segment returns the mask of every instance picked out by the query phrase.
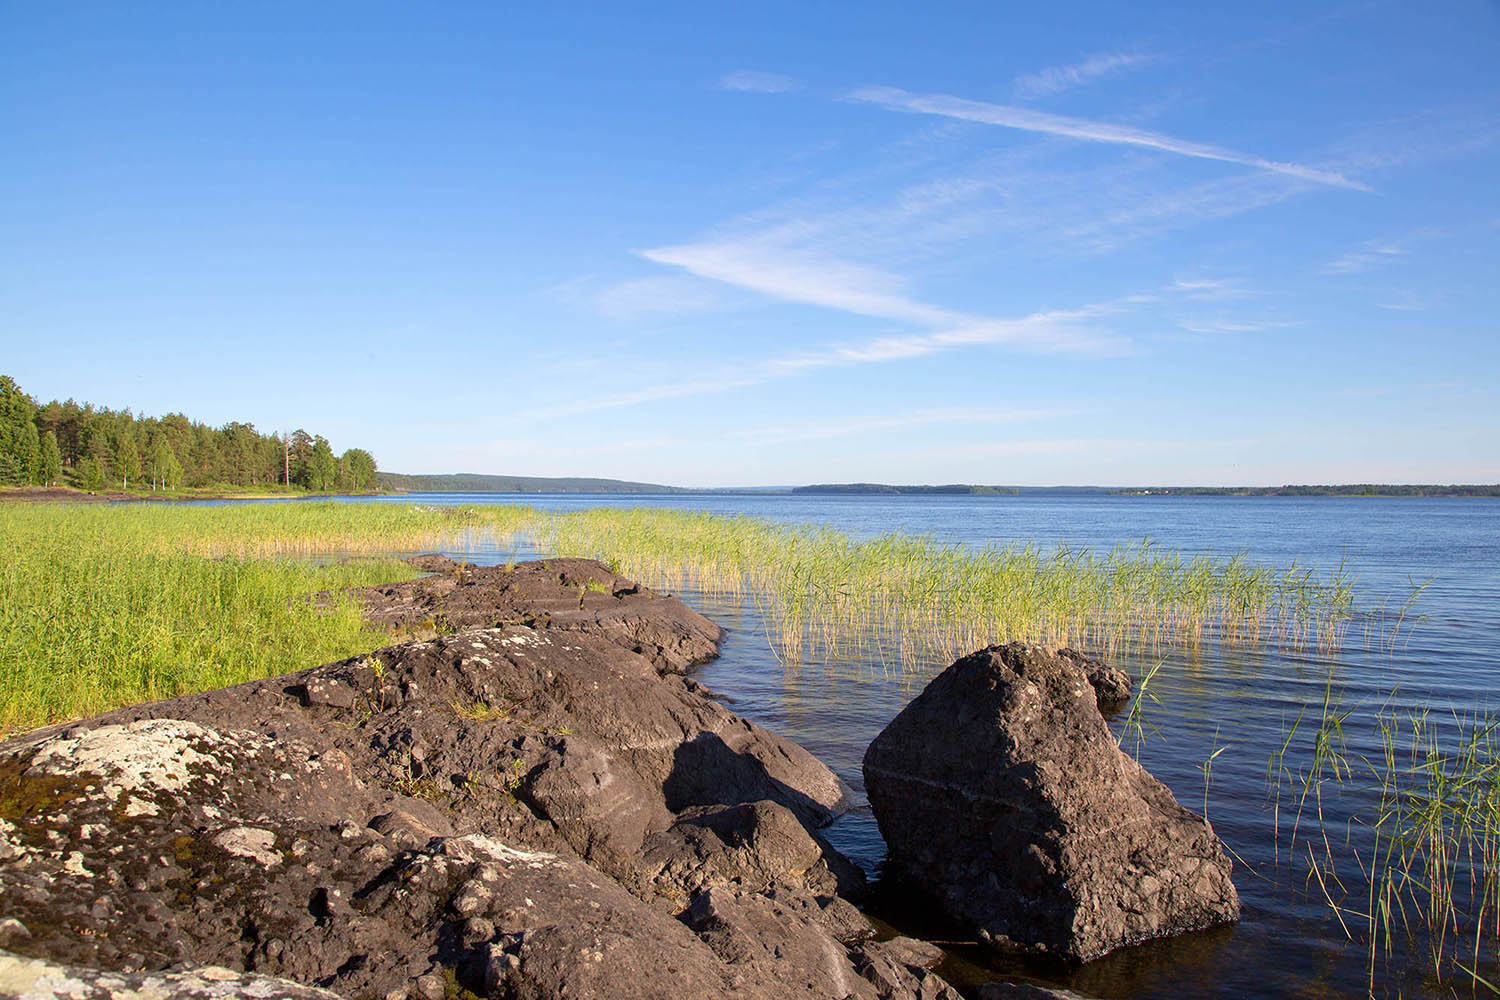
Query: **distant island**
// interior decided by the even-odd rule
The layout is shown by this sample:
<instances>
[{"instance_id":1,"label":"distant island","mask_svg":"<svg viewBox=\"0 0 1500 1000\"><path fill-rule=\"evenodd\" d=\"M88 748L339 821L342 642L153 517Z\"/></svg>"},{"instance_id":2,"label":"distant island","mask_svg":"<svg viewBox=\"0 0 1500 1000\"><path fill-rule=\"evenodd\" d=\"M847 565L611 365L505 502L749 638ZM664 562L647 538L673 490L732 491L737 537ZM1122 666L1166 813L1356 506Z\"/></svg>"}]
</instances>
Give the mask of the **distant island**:
<instances>
[{"instance_id":1,"label":"distant island","mask_svg":"<svg viewBox=\"0 0 1500 1000\"><path fill-rule=\"evenodd\" d=\"M1500 497L1500 484L1408 485L1374 484L1342 484L1338 485L1290 485L1274 487L1152 487L1115 489L1110 492L1116 495L1223 496L1315 496L1362 497Z\"/></svg>"},{"instance_id":2,"label":"distant island","mask_svg":"<svg viewBox=\"0 0 1500 1000\"><path fill-rule=\"evenodd\" d=\"M899 485L864 483L822 484L794 487L790 492L794 494L887 495L1017 495L1022 488L1016 487L955 484L941 485Z\"/></svg>"}]
</instances>

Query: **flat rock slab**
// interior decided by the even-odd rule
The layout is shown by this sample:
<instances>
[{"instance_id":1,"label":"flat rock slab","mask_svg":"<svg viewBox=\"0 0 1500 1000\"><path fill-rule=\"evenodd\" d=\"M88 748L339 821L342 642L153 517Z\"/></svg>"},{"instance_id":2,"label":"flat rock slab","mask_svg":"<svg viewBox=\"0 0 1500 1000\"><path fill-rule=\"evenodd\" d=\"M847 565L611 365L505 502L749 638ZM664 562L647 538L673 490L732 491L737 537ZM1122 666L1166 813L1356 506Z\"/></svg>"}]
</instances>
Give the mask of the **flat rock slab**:
<instances>
[{"instance_id":1,"label":"flat rock slab","mask_svg":"<svg viewBox=\"0 0 1500 1000\"><path fill-rule=\"evenodd\" d=\"M1039 646L1011 642L963 657L938 676L872 743L863 761L868 797L890 851L889 868L930 896L952 917L998 948L1039 952L1077 960L1090 960L1120 946L1236 920L1240 912L1229 860L1207 822L1178 805L1168 789L1118 748L1099 711L1097 694L1077 659Z\"/></svg>"},{"instance_id":2,"label":"flat rock slab","mask_svg":"<svg viewBox=\"0 0 1500 1000\"><path fill-rule=\"evenodd\" d=\"M716 656L724 633L716 624L675 598L656 593L617 574L596 560L564 558L518 564L510 567L464 565L444 556L430 554L408 560L433 575L413 581L352 591L363 605L365 616L375 624L405 630L445 632L523 622L537 628L589 632L646 657L661 672L681 673Z\"/></svg>"}]
</instances>

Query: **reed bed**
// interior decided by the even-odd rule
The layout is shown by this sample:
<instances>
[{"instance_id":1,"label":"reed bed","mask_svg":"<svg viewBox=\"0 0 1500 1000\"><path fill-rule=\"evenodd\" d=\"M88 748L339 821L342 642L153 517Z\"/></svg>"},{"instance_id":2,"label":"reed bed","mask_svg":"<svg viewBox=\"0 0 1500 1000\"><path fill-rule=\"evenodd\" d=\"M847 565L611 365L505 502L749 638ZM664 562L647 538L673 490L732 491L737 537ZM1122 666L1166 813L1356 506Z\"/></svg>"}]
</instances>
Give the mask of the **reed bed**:
<instances>
[{"instance_id":1,"label":"reed bed","mask_svg":"<svg viewBox=\"0 0 1500 1000\"><path fill-rule=\"evenodd\" d=\"M1370 714L1372 730L1362 742L1371 752L1354 752L1348 727L1356 712L1343 707L1331 683L1320 710L1310 721L1308 743L1300 748L1306 769L1289 768L1285 760L1298 738L1299 718L1268 765L1277 809L1287 795L1291 822L1286 844L1289 867L1328 905L1346 937L1365 948L1370 996L1376 995L1388 970L1424 962L1436 984L1452 991L1500 995L1500 778L1500 718L1488 711L1443 715L1421 708L1393 709L1389 704Z\"/></svg>"},{"instance_id":2,"label":"reed bed","mask_svg":"<svg viewBox=\"0 0 1500 1000\"><path fill-rule=\"evenodd\" d=\"M730 596L755 595L774 623L772 641L783 661L794 664L806 657L844 659L868 646L891 648L873 637L892 637L901 667L949 661L977 647L1013 639L1082 646L1107 655L1122 647L1155 648L1213 640L1228 643L1276 642L1290 648L1329 652L1339 646L1353 617L1352 580L1342 567L1322 579L1298 567L1283 571L1252 565L1245 556L1217 559L1166 552L1146 541L1101 552L1062 545L1048 552L1033 544L990 545L977 550L920 536L891 534L864 541L823 526L789 526L759 519L653 509L595 510L535 516L517 530L541 551L607 559L629 574L655 586L688 587Z\"/></svg>"},{"instance_id":3,"label":"reed bed","mask_svg":"<svg viewBox=\"0 0 1500 1000\"><path fill-rule=\"evenodd\" d=\"M945 663L982 645L1014 639L1083 646L1106 655L1124 644L1151 647L1204 641L1275 642L1327 650L1337 646L1351 617L1351 582L1341 571L1321 581L1304 570L1277 571L1234 559L1184 558L1144 542L1101 552L1062 546L1048 552L1028 543L972 549L899 533L863 541L827 527L787 525L756 518L646 508L550 513L523 506L431 507L382 503L299 502L210 506L123 505L8 506L0 510L0 725L4 731L289 670L367 649L388 637L361 626L353 609L336 601L321 613L299 595L403 578L411 571L390 556L426 549L524 545L549 554L597 557L651 586L752 598L765 607L772 646L786 663L856 657L906 668Z\"/></svg>"}]
</instances>

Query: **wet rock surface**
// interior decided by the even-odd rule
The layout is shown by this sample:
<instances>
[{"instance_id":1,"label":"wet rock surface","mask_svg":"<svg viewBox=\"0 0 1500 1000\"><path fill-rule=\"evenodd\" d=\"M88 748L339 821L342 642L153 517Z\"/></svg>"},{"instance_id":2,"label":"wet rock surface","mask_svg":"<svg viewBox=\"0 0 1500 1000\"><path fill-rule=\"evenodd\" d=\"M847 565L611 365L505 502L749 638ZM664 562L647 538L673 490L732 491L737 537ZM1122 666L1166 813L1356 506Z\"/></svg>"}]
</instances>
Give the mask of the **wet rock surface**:
<instances>
[{"instance_id":1,"label":"wet rock surface","mask_svg":"<svg viewBox=\"0 0 1500 1000\"><path fill-rule=\"evenodd\" d=\"M833 773L796 745L734 715L662 658L672 643L638 638L673 635L693 614L670 597L640 598L626 614L566 621L522 600L528 580L550 579L543 604L590 574L626 597L585 589L582 602L639 598L643 591L597 564L519 566L489 591L505 595L484 627L419 641L251 684L127 709L0 742L0 947L7 950L4 983L21 982L41 962L83 970L61 996L90 997L100 981L153 996L300 996L577 998L853 996L882 998L945 996L946 984L906 954L871 951L873 930L847 898L863 877L815 832L840 809L845 790Z\"/></svg>"},{"instance_id":2,"label":"wet rock surface","mask_svg":"<svg viewBox=\"0 0 1500 1000\"><path fill-rule=\"evenodd\" d=\"M1074 656L1013 642L965 656L939 675L873 742L863 760L867 794L890 851L887 867L992 946L1085 961L1127 944L1236 920L1240 909L1226 854L1207 822L1178 805L1167 788L1119 750L1099 711L1096 689Z\"/></svg>"}]
</instances>

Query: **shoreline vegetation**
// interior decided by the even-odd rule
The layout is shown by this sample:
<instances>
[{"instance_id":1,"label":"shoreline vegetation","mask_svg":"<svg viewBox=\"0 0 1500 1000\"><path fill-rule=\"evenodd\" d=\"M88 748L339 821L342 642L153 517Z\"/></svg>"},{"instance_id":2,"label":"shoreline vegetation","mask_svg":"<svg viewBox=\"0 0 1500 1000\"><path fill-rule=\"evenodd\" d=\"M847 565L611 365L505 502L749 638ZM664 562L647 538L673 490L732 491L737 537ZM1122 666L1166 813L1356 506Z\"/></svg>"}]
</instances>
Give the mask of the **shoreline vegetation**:
<instances>
[{"instance_id":1,"label":"shoreline vegetation","mask_svg":"<svg viewBox=\"0 0 1500 1000\"><path fill-rule=\"evenodd\" d=\"M337 497L383 495L377 490L353 491L313 491L294 485L290 487L274 484L245 487L217 484L203 487L183 487L153 491L132 489L105 489L95 492L64 485L52 486L0 486L0 502L6 501L30 503L159 502L176 502L216 500L327 499Z\"/></svg>"},{"instance_id":2,"label":"shoreline vegetation","mask_svg":"<svg viewBox=\"0 0 1500 1000\"><path fill-rule=\"evenodd\" d=\"M136 702L227 684L373 649L390 637L365 626L353 606L333 599L325 614L307 603L306 594L410 579L414 571L397 557L415 551L484 544L599 559L650 586L749 597L765 609L772 647L790 668L808 659L856 656L901 671L949 662L973 648L1013 639L1085 647L1105 655L1123 647L1152 649L1201 643L1278 643L1293 649L1334 649L1354 622L1381 620L1352 606L1352 581L1341 569L1323 579L1295 566L1279 570L1252 565L1245 557L1187 559L1146 542L1105 552L1030 544L971 549L898 533L864 541L830 528L655 508L547 512L524 506L444 507L311 500L295 504L215 505L0 504L0 732L35 726Z\"/></svg>"},{"instance_id":3,"label":"shoreline vegetation","mask_svg":"<svg viewBox=\"0 0 1500 1000\"><path fill-rule=\"evenodd\" d=\"M119 499L146 499L160 493L177 494L176 499L219 497L263 493L363 493L376 489L377 465L370 452L354 447L336 456L326 438L301 429L281 435L262 433L249 423L231 422L216 428L174 412L157 418L66 400L39 404L9 376L0 374L0 487L74 488L85 494L120 493Z\"/></svg>"}]
</instances>

